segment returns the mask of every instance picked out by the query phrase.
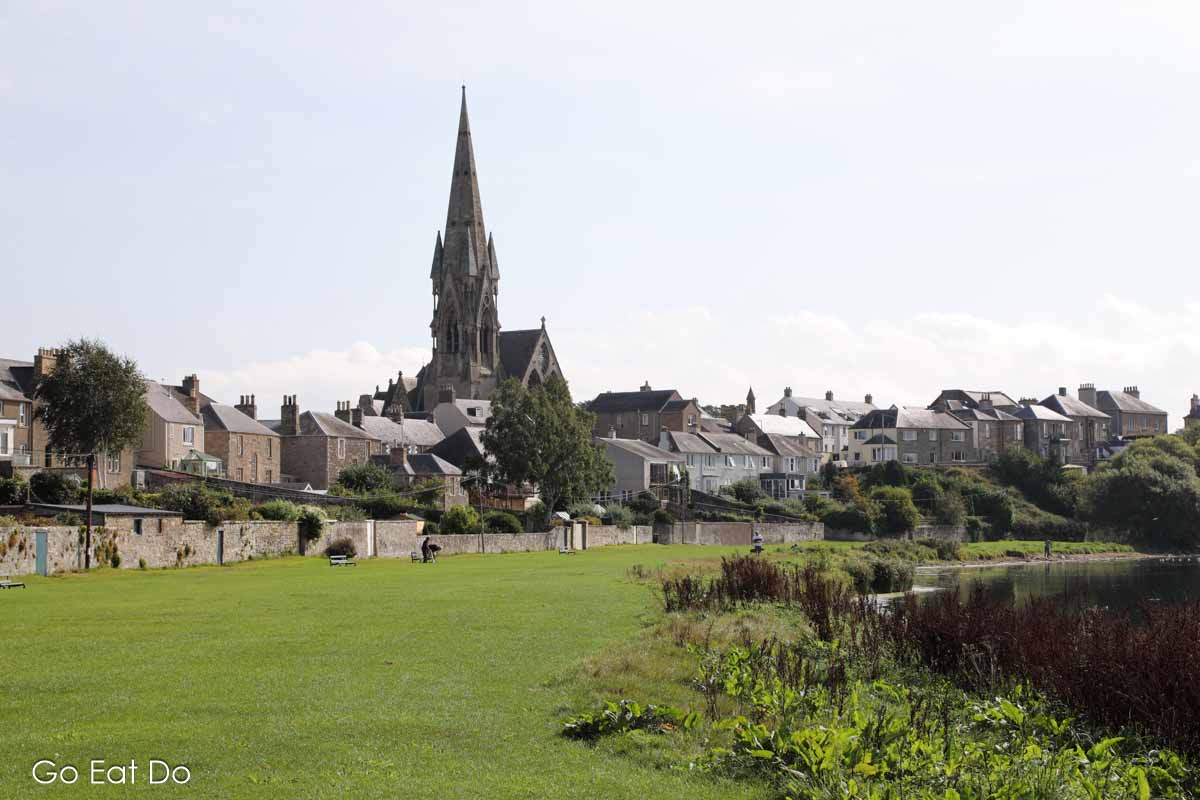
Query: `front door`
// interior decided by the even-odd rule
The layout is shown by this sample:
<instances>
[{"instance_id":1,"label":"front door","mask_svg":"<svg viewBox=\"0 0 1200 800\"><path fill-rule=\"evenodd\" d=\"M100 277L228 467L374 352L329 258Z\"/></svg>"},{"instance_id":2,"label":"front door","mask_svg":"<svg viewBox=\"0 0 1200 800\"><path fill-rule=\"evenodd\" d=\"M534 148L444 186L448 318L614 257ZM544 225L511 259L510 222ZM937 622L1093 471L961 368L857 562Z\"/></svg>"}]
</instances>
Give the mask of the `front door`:
<instances>
[{"instance_id":1,"label":"front door","mask_svg":"<svg viewBox=\"0 0 1200 800\"><path fill-rule=\"evenodd\" d=\"M36 553L36 570L37 574L44 577L48 575L48 532L43 530L38 530L35 535Z\"/></svg>"}]
</instances>

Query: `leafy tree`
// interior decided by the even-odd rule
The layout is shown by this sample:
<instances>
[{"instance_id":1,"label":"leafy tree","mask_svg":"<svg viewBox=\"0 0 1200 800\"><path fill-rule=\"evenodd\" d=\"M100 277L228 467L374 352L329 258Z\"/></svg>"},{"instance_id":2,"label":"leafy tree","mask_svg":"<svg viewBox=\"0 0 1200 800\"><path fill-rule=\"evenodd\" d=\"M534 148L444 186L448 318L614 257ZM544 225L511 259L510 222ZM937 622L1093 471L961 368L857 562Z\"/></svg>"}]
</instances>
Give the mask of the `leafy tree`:
<instances>
[{"instance_id":1,"label":"leafy tree","mask_svg":"<svg viewBox=\"0 0 1200 800\"><path fill-rule=\"evenodd\" d=\"M370 463L349 465L340 471L336 484L353 494L370 494L387 490L393 487L392 475L385 467Z\"/></svg>"},{"instance_id":2,"label":"leafy tree","mask_svg":"<svg viewBox=\"0 0 1200 800\"><path fill-rule=\"evenodd\" d=\"M938 500L934 507L934 515L937 522L944 525L962 525L966 518L966 505L961 494L955 490L943 494Z\"/></svg>"},{"instance_id":3,"label":"leafy tree","mask_svg":"<svg viewBox=\"0 0 1200 800\"><path fill-rule=\"evenodd\" d=\"M721 487L719 493L723 495L732 497L740 502L751 505L768 498L767 493L762 489L758 480L754 478L744 478Z\"/></svg>"},{"instance_id":4,"label":"leafy tree","mask_svg":"<svg viewBox=\"0 0 1200 800\"><path fill-rule=\"evenodd\" d=\"M513 514L502 511L489 511L484 516L484 526L487 531L493 533L505 533L512 534L521 533L523 529L521 522Z\"/></svg>"},{"instance_id":5,"label":"leafy tree","mask_svg":"<svg viewBox=\"0 0 1200 800\"><path fill-rule=\"evenodd\" d=\"M1200 480L1197 476L1195 462L1177 444L1158 440L1176 439L1184 448L1193 449L1180 437L1163 437L1133 443L1111 461L1103 464L1084 481L1080 494L1081 511L1090 520L1124 530L1140 540L1162 546L1192 548L1200 538Z\"/></svg>"},{"instance_id":6,"label":"leafy tree","mask_svg":"<svg viewBox=\"0 0 1200 800\"><path fill-rule=\"evenodd\" d=\"M883 531L887 533L905 533L913 530L921 523L921 514L913 503L911 493L908 489L897 486L877 486L870 492L870 499L881 507L881 523Z\"/></svg>"},{"instance_id":7,"label":"leafy tree","mask_svg":"<svg viewBox=\"0 0 1200 800\"><path fill-rule=\"evenodd\" d=\"M450 508L443 515L439 526L440 534L455 534L478 533L480 529L480 518L476 511L469 505L463 505Z\"/></svg>"},{"instance_id":8,"label":"leafy tree","mask_svg":"<svg viewBox=\"0 0 1200 800\"><path fill-rule=\"evenodd\" d=\"M860 483L858 479L855 475L847 473L837 476L832 483L832 494L834 498L840 501L848 503L852 503L860 501L863 497Z\"/></svg>"},{"instance_id":9,"label":"leafy tree","mask_svg":"<svg viewBox=\"0 0 1200 800\"><path fill-rule=\"evenodd\" d=\"M27 486L26 482L19 477L11 478L0 478L0 505L14 505L24 503L26 498Z\"/></svg>"},{"instance_id":10,"label":"leafy tree","mask_svg":"<svg viewBox=\"0 0 1200 800\"><path fill-rule=\"evenodd\" d=\"M554 511L572 502L593 496L612 485L613 471L611 464L592 440L594 416L573 405L565 382L555 375L543 385L530 389L511 379L504 382L492 396L492 412L482 436L484 447L495 460L489 469L497 481L514 485L531 484L537 488L546 507Z\"/></svg>"},{"instance_id":11,"label":"leafy tree","mask_svg":"<svg viewBox=\"0 0 1200 800\"><path fill-rule=\"evenodd\" d=\"M205 485L196 483L180 483L167 486L157 497L157 507L181 513L186 520L201 520L216 524L230 517L223 512L233 503L233 497L229 492L213 489Z\"/></svg>"},{"instance_id":12,"label":"leafy tree","mask_svg":"<svg viewBox=\"0 0 1200 800\"><path fill-rule=\"evenodd\" d=\"M35 417L40 420L47 433L48 447L57 452L85 457L88 465L87 522L85 542L85 568L91 568L91 515L94 466L97 453L118 452L140 441L146 414L144 379L134 360L113 354L101 341L81 339L69 343L60 350L54 368L39 380L34 389Z\"/></svg>"},{"instance_id":13,"label":"leafy tree","mask_svg":"<svg viewBox=\"0 0 1200 800\"><path fill-rule=\"evenodd\" d=\"M73 475L69 476L58 472L40 472L33 474L30 478L30 489L35 501L50 504L67 504L75 502L78 498L80 483L77 477Z\"/></svg>"}]
</instances>

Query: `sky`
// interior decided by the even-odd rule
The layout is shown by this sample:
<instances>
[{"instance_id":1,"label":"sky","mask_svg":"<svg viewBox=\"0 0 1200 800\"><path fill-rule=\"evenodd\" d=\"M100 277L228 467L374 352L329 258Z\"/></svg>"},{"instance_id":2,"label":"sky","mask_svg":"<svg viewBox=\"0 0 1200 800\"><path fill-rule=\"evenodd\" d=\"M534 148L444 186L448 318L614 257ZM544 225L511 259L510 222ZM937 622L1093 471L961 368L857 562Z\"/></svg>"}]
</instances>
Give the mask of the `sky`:
<instances>
[{"instance_id":1,"label":"sky","mask_svg":"<svg viewBox=\"0 0 1200 800\"><path fill-rule=\"evenodd\" d=\"M286 392L307 408L330 411L401 371L412 376L429 356L432 247L446 213L460 90L466 84L486 225L494 236L501 275L499 311L503 329L535 328L543 315L575 398L652 383L713 404L740 402L751 385L763 406L791 386L797 395L873 396L878 404L927 405L942 388L995 389L1037 399L1087 381L1109 389L1135 384L1178 425L1200 383L1200 288L1195 276L1200 190L1200 6L1189 2L920 2L572 3L64 2L8 0L0 5L0 296L5 317L0 356L31 359L37 347L93 336L137 360L148 377L174 382L195 371L205 392L227 403L253 392L265 417Z\"/></svg>"}]
</instances>

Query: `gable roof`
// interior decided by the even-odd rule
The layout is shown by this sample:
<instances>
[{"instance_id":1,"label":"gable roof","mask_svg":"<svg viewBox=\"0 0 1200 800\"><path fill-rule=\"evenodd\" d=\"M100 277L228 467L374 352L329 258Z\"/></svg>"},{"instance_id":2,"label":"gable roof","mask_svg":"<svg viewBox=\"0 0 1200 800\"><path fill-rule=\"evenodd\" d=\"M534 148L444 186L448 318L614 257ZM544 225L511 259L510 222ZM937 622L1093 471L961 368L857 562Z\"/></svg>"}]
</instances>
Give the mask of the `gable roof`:
<instances>
[{"instance_id":1,"label":"gable roof","mask_svg":"<svg viewBox=\"0 0 1200 800\"><path fill-rule=\"evenodd\" d=\"M1097 404L1102 408L1113 408L1122 412L1156 415L1166 415L1167 412L1126 392L1111 390L1099 390L1097 394Z\"/></svg>"},{"instance_id":2,"label":"gable roof","mask_svg":"<svg viewBox=\"0 0 1200 800\"><path fill-rule=\"evenodd\" d=\"M157 416L166 422L174 423L203 425L202 420L191 412L182 404L173 388L151 380L145 380L146 389L145 398L148 408Z\"/></svg>"},{"instance_id":3,"label":"gable roof","mask_svg":"<svg viewBox=\"0 0 1200 800\"><path fill-rule=\"evenodd\" d=\"M789 416L796 416L801 409L811 409L817 412L823 412L835 414L844 417L851 422L875 409L875 405L863 401L859 402L835 399L829 400L823 397L800 397L786 395L768 408L768 413L777 413L781 405Z\"/></svg>"},{"instance_id":4,"label":"gable roof","mask_svg":"<svg viewBox=\"0 0 1200 800\"><path fill-rule=\"evenodd\" d=\"M0 400L19 402L32 402L32 363L7 359L0 359Z\"/></svg>"},{"instance_id":5,"label":"gable roof","mask_svg":"<svg viewBox=\"0 0 1200 800\"><path fill-rule=\"evenodd\" d=\"M233 433L278 436L277 432L250 417L233 406L211 403L202 408L201 412L206 430L221 430Z\"/></svg>"},{"instance_id":6,"label":"gable roof","mask_svg":"<svg viewBox=\"0 0 1200 800\"><path fill-rule=\"evenodd\" d=\"M612 413L661 411L668 402L681 399L679 392L673 390L642 390L626 392L605 392L600 394L592 401L590 410L594 413Z\"/></svg>"},{"instance_id":7,"label":"gable roof","mask_svg":"<svg viewBox=\"0 0 1200 800\"><path fill-rule=\"evenodd\" d=\"M813 439L820 439L821 437L806 421L798 417L790 416L785 417L771 414L747 414L746 416L762 434L788 436Z\"/></svg>"},{"instance_id":8,"label":"gable roof","mask_svg":"<svg viewBox=\"0 0 1200 800\"><path fill-rule=\"evenodd\" d=\"M462 470L444 459L432 453L422 453L407 456L402 470L409 475L433 475L456 476L462 475Z\"/></svg>"},{"instance_id":9,"label":"gable roof","mask_svg":"<svg viewBox=\"0 0 1200 800\"><path fill-rule=\"evenodd\" d=\"M682 456L640 440L632 439L622 439L606 437L596 437L593 442L602 444L609 448L615 448L652 462L680 462L684 460Z\"/></svg>"},{"instance_id":10,"label":"gable roof","mask_svg":"<svg viewBox=\"0 0 1200 800\"><path fill-rule=\"evenodd\" d=\"M372 440L377 439L366 431L337 418L335 415L324 412L307 411L300 414L300 434L305 435L321 435L340 438L351 438Z\"/></svg>"},{"instance_id":11,"label":"gable roof","mask_svg":"<svg viewBox=\"0 0 1200 800\"><path fill-rule=\"evenodd\" d=\"M507 375L519 379L523 378L535 356L543 333L543 329L521 330L501 331L498 335L498 350L502 368Z\"/></svg>"},{"instance_id":12,"label":"gable roof","mask_svg":"<svg viewBox=\"0 0 1200 800\"><path fill-rule=\"evenodd\" d=\"M1046 406L1035 404L1026 404L1018 407L1013 413L1018 418L1024 420L1035 420L1062 423L1070 423L1074 421L1069 418Z\"/></svg>"},{"instance_id":13,"label":"gable roof","mask_svg":"<svg viewBox=\"0 0 1200 800\"><path fill-rule=\"evenodd\" d=\"M428 421L407 419L399 422L386 417L364 415L362 419L362 429L372 437L379 440L388 446L406 446L431 447L445 438L440 429L434 424Z\"/></svg>"},{"instance_id":14,"label":"gable roof","mask_svg":"<svg viewBox=\"0 0 1200 800\"><path fill-rule=\"evenodd\" d=\"M482 460L487 456L480 437L482 432L480 428L472 426L465 426L433 446L430 452L461 469L465 468L468 459L477 459Z\"/></svg>"},{"instance_id":15,"label":"gable roof","mask_svg":"<svg viewBox=\"0 0 1200 800\"><path fill-rule=\"evenodd\" d=\"M956 430L969 429L968 425L947 412L905 407L893 407L889 409L878 409L866 415L851 427L858 429L886 429L890 428L909 429L947 429Z\"/></svg>"},{"instance_id":16,"label":"gable roof","mask_svg":"<svg viewBox=\"0 0 1200 800\"><path fill-rule=\"evenodd\" d=\"M1074 417L1083 417L1108 418L1107 414L1077 398L1068 395L1054 394L1041 401L1040 405L1048 407L1061 414Z\"/></svg>"},{"instance_id":17,"label":"gable roof","mask_svg":"<svg viewBox=\"0 0 1200 800\"><path fill-rule=\"evenodd\" d=\"M780 456L810 458L820 457L818 453L800 443L797 438L773 434L766 434L759 439L760 445L769 452Z\"/></svg>"},{"instance_id":18,"label":"gable roof","mask_svg":"<svg viewBox=\"0 0 1200 800\"><path fill-rule=\"evenodd\" d=\"M665 403L661 409L661 413L674 412L679 412L683 411L690 405L694 404L696 399L682 399L670 400Z\"/></svg>"}]
</instances>

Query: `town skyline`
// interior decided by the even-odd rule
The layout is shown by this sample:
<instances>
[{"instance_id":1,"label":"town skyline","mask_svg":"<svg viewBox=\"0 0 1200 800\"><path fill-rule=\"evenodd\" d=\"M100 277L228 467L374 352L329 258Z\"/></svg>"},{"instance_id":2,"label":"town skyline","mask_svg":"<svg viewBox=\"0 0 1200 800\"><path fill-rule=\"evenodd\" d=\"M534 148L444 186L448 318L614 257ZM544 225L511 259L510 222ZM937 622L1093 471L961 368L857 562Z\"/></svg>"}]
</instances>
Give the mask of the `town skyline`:
<instances>
[{"instance_id":1,"label":"town skyline","mask_svg":"<svg viewBox=\"0 0 1200 800\"><path fill-rule=\"evenodd\" d=\"M934 54L962 54L963 82L952 95L992 114L996 130L962 120L960 108L900 104L882 68L913 45L891 41L881 56L856 63L848 37L813 48L813 64L749 65L730 86L682 42L696 80L741 114L738 124L684 81L617 95L588 83L601 53L590 48L551 80L484 75L433 58L440 73L468 73L484 200L503 266L501 327L521 329L544 313L576 399L651 382L712 404L738 402L749 386L770 403L789 385L801 394L875 395L881 402L918 405L944 387L964 386L1038 397L1085 382L1117 387L1136 383L1179 424L1195 385L1185 368L1200 355L1200 309L1185 277L1191 240L1178 214L1196 195L1196 165L1185 144L1197 123L1186 109L1156 104L1195 56L1161 22L1112 12L1089 21L1103 43L1127 35L1158 47L1156 59L1138 63L1142 84L1125 75L1131 61L1094 43L1070 53L1096 71L1085 76L1044 39L1077 19L1044 10L1035 19L960 18L962 41L934 41ZM0 220L18 297L33 297L47 269L63 276L53 315L16 307L7 355L18 358L78 336L98 336L139 361L148 377L175 381L195 371L226 402L250 392L270 403L294 393L304 407L328 411L401 371L413 375L429 358L428 244L441 225L459 81L412 74L422 51L397 57L366 30L364 57L383 77L322 109L309 104L371 71L341 43L328 54L329 80L312 88L261 67L280 52L268 37L257 57L239 46L269 20L230 20L181 37L218 53L153 77L136 73L159 52L145 40L101 69L102 41L130 15L70 20L82 46L52 71L30 45L45 43L57 18L15 10L0 29L14 46L0 74L0 96L19 162L9 165L14 190ZM998 121L1066 99L1074 116L1040 138ZM248 67L245 90L231 96L195 80L224 62ZM191 276L203 301L162 302L152 285L163 276ZM1144 92L1141 123L1116 118L1108 111L1110 93ZM131 131L117 112L138 97L163 113ZM1023 98L995 87L1001 66L1039 84ZM898 130L867 135L864 125L903 111ZM321 34L302 13L294 32L324 42L341 28ZM963 54L970 40L994 42L991 57ZM155 164L136 180L118 176L124 166ZM711 38L713 20L701 15L687 26ZM90 89L112 108L91 117ZM73 136L70 121L85 119L89 137ZM560 47L547 45L530 62L545 63ZM147 26L171 21L166 11L140 19ZM832 13L814 20L815 29L837 27ZM121 314L94 299L119 295ZM293 52L284 63L314 77ZM87 160L107 146L110 164ZM945 81L920 90L945 97ZM453 25L450 11L430 23ZM947 126L961 138L937 140Z\"/></svg>"}]
</instances>

